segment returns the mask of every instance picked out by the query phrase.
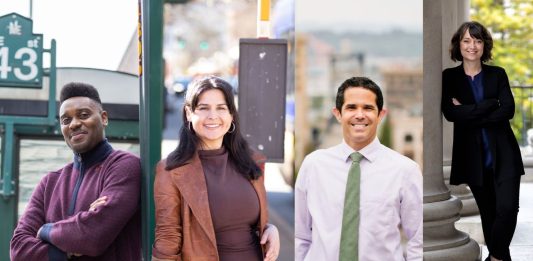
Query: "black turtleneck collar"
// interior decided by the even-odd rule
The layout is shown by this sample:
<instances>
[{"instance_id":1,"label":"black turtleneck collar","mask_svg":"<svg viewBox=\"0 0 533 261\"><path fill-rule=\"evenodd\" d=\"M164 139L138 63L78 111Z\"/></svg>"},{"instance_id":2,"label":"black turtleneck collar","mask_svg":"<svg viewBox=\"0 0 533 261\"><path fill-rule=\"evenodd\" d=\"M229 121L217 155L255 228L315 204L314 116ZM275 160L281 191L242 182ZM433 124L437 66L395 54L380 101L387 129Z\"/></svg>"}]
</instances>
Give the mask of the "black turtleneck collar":
<instances>
[{"instance_id":1,"label":"black turtleneck collar","mask_svg":"<svg viewBox=\"0 0 533 261\"><path fill-rule=\"evenodd\" d=\"M82 162L85 170L100 162L106 159L113 150L112 146L109 143L106 138L98 144L91 150L84 153L74 153L74 169L80 169Z\"/></svg>"}]
</instances>

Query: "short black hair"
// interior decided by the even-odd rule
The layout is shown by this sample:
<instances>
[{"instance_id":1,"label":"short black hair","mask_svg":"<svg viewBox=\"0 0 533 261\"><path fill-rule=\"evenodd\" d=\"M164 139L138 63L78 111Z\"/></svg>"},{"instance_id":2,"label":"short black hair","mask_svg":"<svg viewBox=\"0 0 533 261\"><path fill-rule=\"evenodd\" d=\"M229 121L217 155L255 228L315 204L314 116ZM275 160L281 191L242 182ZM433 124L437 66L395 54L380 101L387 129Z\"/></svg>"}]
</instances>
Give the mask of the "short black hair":
<instances>
[{"instance_id":1,"label":"short black hair","mask_svg":"<svg viewBox=\"0 0 533 261\"><path fill-rule=\"evenodd\" d=\"M342 107L344 103L344 94L347 88L363 88L372 91L376 96L376 103L378 107L378 113L382 111L384 100L383 95L381 90L379 86L373 81L366 77L353 77L344 81L340 86L337 91L336 100L336 107L339 112L342 112Z\"/></svg>"},{"instance_id":2,"label":"short black hair","mask_svg":"<svg viewBox=\"0 0 533 261\"><path fill-rule=\"evenodd\" d=\"M60 103L62 103L66 100L73 97L88 97L96 102L100 105L102 105L97 89L93 86L89 84L85 83L76 82L72 82L63 86L60 95Z\"/></svg>"},{"instance_id":3,"label":"short black hair","mask_svg":"<svg viewBox=\"0 0 533 261\"><path fill-rule=\"evenodd\" d=\"M471 22L466 22L461 25L453 36L451 40L450 53L450 57L454 62L459 61L463 61L460 49L460 43L464 36L467 30L471 36L476 39L482 40L484 44L483 53L480 59L482 63L488 61L493 58L492 57L493 40L490 33L483 25L478 22L474 21L469 21Z\"/></svg>"}]
</instances>

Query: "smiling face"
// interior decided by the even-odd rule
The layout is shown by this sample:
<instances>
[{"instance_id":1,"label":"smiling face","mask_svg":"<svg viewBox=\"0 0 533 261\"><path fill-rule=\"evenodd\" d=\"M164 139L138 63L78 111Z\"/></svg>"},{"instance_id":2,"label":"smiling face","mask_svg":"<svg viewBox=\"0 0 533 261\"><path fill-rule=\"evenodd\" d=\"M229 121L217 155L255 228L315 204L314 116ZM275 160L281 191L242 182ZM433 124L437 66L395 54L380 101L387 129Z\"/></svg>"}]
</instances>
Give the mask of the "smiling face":
<instances>
[{"instance_id":1,"label":"smiling face","mask_svg":"<svg viewBox=\"0 0 533 261\"><path fill-rule=\"evenodd\" d=\"M376 95L371 91L362 87L349 87L344 92L344 102L340 111L336 108L333 109L333 113L341 125L343 132L343 137L346 143L355 150L360 150L372 142L376 136L378 126L381 120L386 115L386 110L382 108L381 112L378 112L378 107L376 103Z\"/></svg>"},{"instance_id":2,"label":"smiling face","mask_svg":"<svg viewBox=\"0 0 533 261\"><path fill-rule=\"evenodd\" d=\"M233 118L231 114L222 91L215 89L210 89L199 95L197 104L195 108L187 107L186 108L187 121L192 122L192 126L195 133L201 141L201 149L216 149L221 148L224 136L228 131L230 129Z\"/></svg>"},{"instance_id":3,"label":"smiling face","mask_svg":"<svg viewBox=\"0 0 533 261\"><path fill-rule=\"evenodd\" d=\"M67 144L74 152L79 153L87 152L93 148L104 139L104 129L108 122L107 112L102 110L100 105L98 103L87 97L73 97L64 101L61 105L59 113L62 133Z\"/></svg>"},{"instance_id":4,"label":"smiling face","mask_svg":"<svg viewBox=\"0 0 533 261\"><path fill-rule=\"evenodd\" d=\"M482 58L484 48L484 44L483 40L475 38L470 35L469 30L466 30L460 42L460 51L464 61L476 62L480 62L481 56Z\"/></svg>"}]
</instances>

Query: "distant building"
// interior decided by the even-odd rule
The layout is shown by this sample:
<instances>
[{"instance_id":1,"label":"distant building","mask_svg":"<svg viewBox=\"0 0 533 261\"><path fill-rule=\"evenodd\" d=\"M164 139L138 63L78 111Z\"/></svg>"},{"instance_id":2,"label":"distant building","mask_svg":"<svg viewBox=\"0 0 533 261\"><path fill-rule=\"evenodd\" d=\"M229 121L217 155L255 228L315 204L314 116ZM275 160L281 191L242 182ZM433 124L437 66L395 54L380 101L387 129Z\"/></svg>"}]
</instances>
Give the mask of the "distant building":
<instances>
[{"instance_id":1,"label":"distant building","mask_svg":"<svg viewBox=\"0 0 533 261\"><path fill-rule=\"evenodd\" d=\"M388 118L391 124L392 134L392 148L422 165L423 155L422 130L423 125L422 110L422 68L419 66L410 67L405 65L399 66L390 66L381 70L382 76L382 86L385 90L385 95L386 105L389 110Z\"/></svg>"},{"instance_id":2,"label":"distant building","mask_svg":"<svg viewBox=\"0 0 533 261\"><path fill-rule=\"evenodd\" d=\"M374 34L351 32L339 34L329 31L315 31L307 33L299 32L296 38L296 82L295 161L297 170L303 158L306 154L318 148L329 147L339 143L342 139L342 131L332 114L331 110L335 105L335 95L338 87L345 79L355 76L365 76L370 78L383 88L386 103L393 111L388 118L392 127L391 138L394 149L422 164L422 73L420 53L421 35L404 33L400 38L397 33L381 34ZM390 42L393 38L400 43L394 48L384 49L381 43ZM413 48L400 48L407 45Z\"/></svg>"}]
</instances>

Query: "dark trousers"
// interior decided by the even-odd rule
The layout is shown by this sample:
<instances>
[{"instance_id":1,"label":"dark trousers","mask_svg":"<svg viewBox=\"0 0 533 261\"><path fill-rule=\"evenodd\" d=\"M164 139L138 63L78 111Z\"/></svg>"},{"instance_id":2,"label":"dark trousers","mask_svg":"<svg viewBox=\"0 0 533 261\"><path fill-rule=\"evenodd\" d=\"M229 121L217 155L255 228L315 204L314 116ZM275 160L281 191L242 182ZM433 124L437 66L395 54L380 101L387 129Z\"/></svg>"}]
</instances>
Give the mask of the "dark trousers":
<instances>
[{"instance_id":1,"label":"dark trousers","mask_svg":"<svg viewBox=\"0 0 533 261\"><path fill-rule=\"evenodd\" d=\"M509 248L517 223L517 217L519 206L520 177L507 180L500 183L495 182L493 170L487 169L484 174L483 186L469 186L473 194L479 209L482 223L482 227L485 240L490 253L493 257L507 261L511 260Z\"/></svg>"}]
</instances>

